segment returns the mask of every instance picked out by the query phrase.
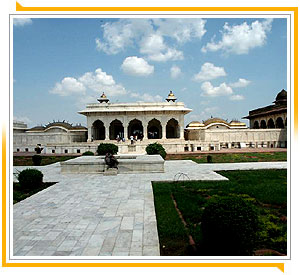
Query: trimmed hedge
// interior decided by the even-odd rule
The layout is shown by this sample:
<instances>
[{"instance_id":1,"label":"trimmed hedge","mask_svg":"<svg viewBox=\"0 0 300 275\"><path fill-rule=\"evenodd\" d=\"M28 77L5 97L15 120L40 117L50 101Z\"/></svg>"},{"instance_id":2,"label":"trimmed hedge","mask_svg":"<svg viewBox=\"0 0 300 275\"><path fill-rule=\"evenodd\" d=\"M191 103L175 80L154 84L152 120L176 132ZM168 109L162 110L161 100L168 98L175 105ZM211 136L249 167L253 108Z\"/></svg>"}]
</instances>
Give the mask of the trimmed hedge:
<instances>
[{"instance_id":1,"label":"trimmed hedge","mask_svg":"<svg viewBox=\"0 0 300 275\"><path fill-rule=\"evenodd\" d=\"M166 157L166 152L163 146L160 144L156 142L151 144L150 144L146 147L146 151L148 155L153 155L157 154L161 155L161 156L164 160Z\"/></svg>"},{"instance_id":2,"label":"trimmed hedge","mask_svg":"<svg viewBox=\"0 0 300 275\"><path fill-rule=\"evenodd\" d=\"M207 155L207 163L212 163L213 162L212 157L211 155Z\"/></svg>"},{"instance_id":3,"label":"trimmed hedge","mask_svg":"<svg viewBox=\"0 0 300 275\"><path fill-rule=\"evenodd\" d=\"M207 255L222 256L242 256L253 255L257 237L257 232L259 228L259 223L258 214L255 207L240 197L234 196L228 196L226 197L215 197L209 200L203 212L201 227L203 235L203 243Z\"/></svg>"},{"instance_id":4,"label":"trimmed hedge","mask_svg":"<svg viewBox=\"0 0 300 275\"><path fill-rule=\"evenodd\" d=\"M42 157L43 156L37 155L33 155L32 157L33 165L36 166L40 166L41 165Z\"/></svg>"},{"instance_id":5,"label":"trimmed hedge","mask_svg":"<svg viewBox=\"0 0 300 275\"><path fill-rule=\"evenodd\" d=\"M90 151L87 151L83 153L82 156L94 156L94 153Z\"/></svg>"},{"instance_id":6,"label":"trimmed hedge","mask_svg":"<svg viewBox=\"0 0 300 275\"><path fill-rule=\"evenodd\" d=\"M100 155L106 155L106 153L117 154L118 150L118 146L114 145L116 144L106 143L100 143L97 150L97 154Z\"/></svg>"},{"instance_id":7,"label":"trimmed hedge","mask_svg":"<svg viewBox=\"0 0 300 275\"><path fill-rule=\"evenodd\" d=\"M43 182L43 176L42 172L36 169L25 169L18 174L18 179L20 186L24 189L32 190L41 186Z\"/></svg>"}]
</instances>

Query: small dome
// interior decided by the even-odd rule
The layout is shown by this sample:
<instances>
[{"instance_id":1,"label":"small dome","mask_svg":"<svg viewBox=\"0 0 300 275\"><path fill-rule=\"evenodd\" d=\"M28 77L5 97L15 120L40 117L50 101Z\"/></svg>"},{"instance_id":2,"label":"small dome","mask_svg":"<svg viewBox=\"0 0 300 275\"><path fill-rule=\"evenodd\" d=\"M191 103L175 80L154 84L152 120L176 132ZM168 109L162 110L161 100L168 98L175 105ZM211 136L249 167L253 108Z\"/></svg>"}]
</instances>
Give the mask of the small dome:
<instances>
[{"instance_id":1,"label":"small dome","mask_svg":"<svg viewBox=\"0 0 300 275\"><path fill-rule=\"evenodd\" d=\"M72 124L69 123L64 121L59 121L55 122L55 121L51 123L48 123L45 128L46 129L50 128L48 127L52 127L59 126L67 129L71 129L72 128Z\"/></svg>"},{"instance_id":2,"label":"small dome","mask_svg":"<svg viewBox=\"0 0 300 275\"><path fill-rule=\"evenodd\" d=\"M170 93L169 93L167 98L166 99L167 102L171 102L169 101L175 102L177 99L171 90Z\"/></svg>"},{"instance_id":3,"label":"small dome","mask_svg":"<svg viewBox=\"0 0 300 275\"><path fill-rule=\"evenodd\" d=\"M275 103L280 103L278 104L282 103L285 103L287 100L287 91L283 89L277 94L275 101Z\"/></svg>"},{"instance_id":4,"label":"small dome","mask_svg":"<svg viewBox=\"0 0 300 275\"><path fill-rule=\"evenodd\" d=\"M212 117L214 118L210 118L205 121L204 122L205 125L208 125L214 123L222 123L227 124L229 123L225 120L221 118L216 118Z\"/></svg>"},{"instance_id":5,"label":"small dome","mask_svg":"<svg viewBox=\"0 0 300 275\"><path fill-rule=\"evenodd\" d=\"M228 124L232 127L246 127L246 124L243 122L241 122L237 120L233 120Z\"/></svg>"},{"instance_id":6,"label":"small dome","mask_svg":"<svg viewBox=\"0 0 300 275\"><path fill-rule=\"evenodd\" d=\"M98 100L97 98L97 100L101 103L108 103L109 101L109 100L105 94L104 91Z\"/></svg>"},{"instance_id":7,"label":"small dome","mask_svg":"<svg viewBox=\"0 0 300 275\"><path fill-rule=\"evenodd\" d=\"M44 131L45 129L45 127L43 126L37 126L33 127L27 130L28 131Z\"/></svg>"},{"instance_id":8,"label":"small dome","mask_svg":"<svg viewBox=\"0 0 300 275\"><path fill-rule=\"evenodd\" d=\"M186 128L189 129L198 129L204 126L204 124L198 121L193 121L189 123Z\"/></svg>"}]
</instances>

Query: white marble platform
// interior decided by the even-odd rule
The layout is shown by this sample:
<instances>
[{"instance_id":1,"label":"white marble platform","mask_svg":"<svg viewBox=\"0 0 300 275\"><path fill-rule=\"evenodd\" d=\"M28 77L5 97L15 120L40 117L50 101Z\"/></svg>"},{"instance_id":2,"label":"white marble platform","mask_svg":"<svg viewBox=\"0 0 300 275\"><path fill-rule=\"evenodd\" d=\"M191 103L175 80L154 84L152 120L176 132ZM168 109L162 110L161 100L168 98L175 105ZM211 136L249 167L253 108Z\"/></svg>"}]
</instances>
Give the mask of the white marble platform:
<instances>
[{"instance_id":1,"label":"white marble platform","mask_svg":"<svg viewBox=\"0 0 300 275\"><path fill-rule=\"evenodd\" d=\"M164 172L164 159L159 155L123 155L119 156L115 156L119 163L118 166L118 173L141 173L160 172ZM61 162L61 173L104 173L108 167L105 163L104 156L83 156Z\"/></svg>"},{"instance_id":2,"label":"white marble platform","mask_svg":"<svg viewBox=\"0 0 300 275\"><path fill-rule=\"evenodd\" d=\"M159 256L159 244L151 181L171 181L175 179L183 172L190 180L227 180L226 178L216 173L215 170L264 169L283 169L287 168L286 162L219 164L197 164L189 159L179 161L165 161L165 173L119 174L115 176L104 176L100 174L62 174L60 164L58 163L37 168L44 173L44 181L54 181L58 183L14 205L13 214L13 253L16 258L22 258L22 256L46 256L50 257L69 256L95 256L99 257L112 256ZM26 169L30 167L14 167L14 171Z\"/></svg>"}]
</instances>

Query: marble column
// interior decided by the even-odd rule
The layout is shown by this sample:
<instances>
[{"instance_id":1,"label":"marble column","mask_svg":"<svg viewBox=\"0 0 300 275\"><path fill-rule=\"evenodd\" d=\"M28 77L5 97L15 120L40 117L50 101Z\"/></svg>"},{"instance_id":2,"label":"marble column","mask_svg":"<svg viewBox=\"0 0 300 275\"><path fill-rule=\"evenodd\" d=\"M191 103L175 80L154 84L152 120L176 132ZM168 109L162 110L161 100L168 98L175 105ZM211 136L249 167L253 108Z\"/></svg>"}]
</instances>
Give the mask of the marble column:
<instances>
[{"instance_id":1,"label":"marble column","mask_svg":"<svg viewBox=\"0 0 300 275\"><path fill-rule=\"evenodd\" d=\"M125 140L128 140L128 123L124 123L124 136Z\"/></svg>"},{"instance_id":2,"label":"marble column","mask_svg":"<svg viewBox=\"0 0 300 275\"><path fill-rule=\"evenodd\" d=\"M91 127L88 127L88 137L87 141L90 142L91 142L92 132L92 131Z\"/></svg>"},{"instance_id":3,"label":"marble column","mask_svg":"<svg viewBox=\"0 0 300 275\"><path fill-rule=\"evenodd\" d=\"M104 124L105 130L105 139L106 141L109 140L109 124Z\"/></svg>"},{"instance_id":4,"label":"marble column","mask_svg":"<svg viewBox=\"0 0 300 275\"><path fill-rule=\"evenodd\" d=\"M181 125L179 125L180 129L180 139L184 139L184 127Z\"/></svg>"},{"instance_id":5,"label":"marble column","mask_svg":"<svg viewBox=\"0 0 300 275\"><path fill-rule=\"evenodd\" d=\"M148 126L148 122L144 120L142 120L143 132L143 139L148 139L148 136L147 133L148 135L147 130Z\"/></svg>"},{"instance_id":6,"label":"marble column","mask_svg":"<svg viewBox=\"0 0 300 275\"><path fill-rule=\"evenodd\" d=\"M167 124L166 123L162 123L162 139L165 140L166 138L166 126Z\"/></svg>"}]
</instances>

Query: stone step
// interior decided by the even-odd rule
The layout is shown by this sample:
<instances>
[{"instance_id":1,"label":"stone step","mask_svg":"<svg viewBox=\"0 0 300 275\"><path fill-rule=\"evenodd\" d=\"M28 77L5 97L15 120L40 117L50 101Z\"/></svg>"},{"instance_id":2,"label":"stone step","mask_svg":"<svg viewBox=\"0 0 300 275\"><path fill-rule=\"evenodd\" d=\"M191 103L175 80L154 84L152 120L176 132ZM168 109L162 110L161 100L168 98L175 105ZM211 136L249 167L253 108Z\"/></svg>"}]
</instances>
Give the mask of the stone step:
<instances>
[{"instance_id":1,"label":"stone step","mask_svg":"<svg viewBox=\"0 0 300 275\"><path fill-rule=\"evenodd\" d=\"M104 171L103 175L106 176L110 176L117 175L118 171L118 169L116 168L108 168L108 169Z\"/></svg>"}]
</instances>

